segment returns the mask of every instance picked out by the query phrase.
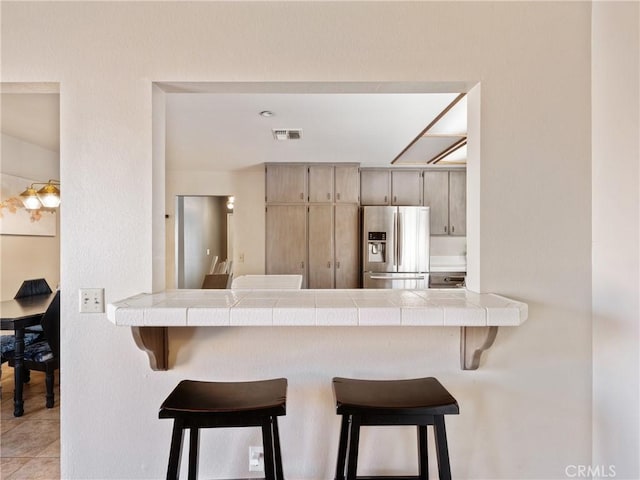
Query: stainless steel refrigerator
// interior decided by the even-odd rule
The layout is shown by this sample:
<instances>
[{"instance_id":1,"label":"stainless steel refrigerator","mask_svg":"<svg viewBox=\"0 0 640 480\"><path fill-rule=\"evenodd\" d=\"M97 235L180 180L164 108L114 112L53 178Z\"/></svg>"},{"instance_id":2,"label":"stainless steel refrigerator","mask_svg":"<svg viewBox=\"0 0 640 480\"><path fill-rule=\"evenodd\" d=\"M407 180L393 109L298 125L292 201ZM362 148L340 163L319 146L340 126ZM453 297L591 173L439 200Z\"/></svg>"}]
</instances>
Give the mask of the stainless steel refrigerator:
<instances>
[{"instance_id":1,"label":"stainless steel refrigerator","mask_svg":"<svg viewBox=\"0 0 640 480\"><path fill-rule=\"evenodd\" d=\"M363 208L363 288L413 289L428 289L429 278L430 232L429 207L402 207L368 206Z\"/></svg>"}]
</instances>

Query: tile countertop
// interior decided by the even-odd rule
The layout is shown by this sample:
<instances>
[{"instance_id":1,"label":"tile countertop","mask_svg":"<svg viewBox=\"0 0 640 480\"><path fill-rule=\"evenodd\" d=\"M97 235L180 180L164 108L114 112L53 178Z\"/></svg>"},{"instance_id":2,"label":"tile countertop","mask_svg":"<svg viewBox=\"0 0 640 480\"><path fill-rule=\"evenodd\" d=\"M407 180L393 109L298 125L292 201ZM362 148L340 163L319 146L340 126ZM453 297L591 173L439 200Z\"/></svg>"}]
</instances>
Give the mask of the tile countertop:
<instances>
[{"instance_id":1,"label":"tile countertop","mask_svg":"<svg viewBox=\"0 0 640 480\"><path fill-rule=\"evenodd\" d=\"M354 289L350 290L169 290L153 294L141 294L107 305L107 315L110 321L117 325L128 326L477 326L516 326L522 324L528 317L528 306L524 303L493 294L480 294L461 289L398 290Z\"/></svg>"}]
</instances>

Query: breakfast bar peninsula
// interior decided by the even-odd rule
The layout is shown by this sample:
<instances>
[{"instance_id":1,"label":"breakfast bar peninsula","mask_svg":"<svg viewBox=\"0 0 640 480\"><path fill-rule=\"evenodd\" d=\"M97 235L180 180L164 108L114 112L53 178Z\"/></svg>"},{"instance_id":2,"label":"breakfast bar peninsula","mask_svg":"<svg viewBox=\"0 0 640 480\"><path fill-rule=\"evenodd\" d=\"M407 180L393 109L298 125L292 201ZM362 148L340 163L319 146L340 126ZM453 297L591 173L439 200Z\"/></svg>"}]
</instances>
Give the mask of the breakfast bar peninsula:
<instances>
[{"instance_id":1,"label":"breakfast bar peninsula","mask_svg":"<svg viewBox=\"0 0 640 480\"><path fill-rule=\"evenodd\" d=\"M462 370L474 370L478 368L481 354L493 344L499 327L521 325L527 318L529 307L524 303L493 294L479 294L463 289L389 290L309 290L271 289L189 290L185 289L135 295L108 305L108 317L115 325L131 327L137 346L149 354L151 369L168 370L168 327L286 327L372 327L376 326L415 327L460 327L460 360Z\"/></svg>"}]
</instances>

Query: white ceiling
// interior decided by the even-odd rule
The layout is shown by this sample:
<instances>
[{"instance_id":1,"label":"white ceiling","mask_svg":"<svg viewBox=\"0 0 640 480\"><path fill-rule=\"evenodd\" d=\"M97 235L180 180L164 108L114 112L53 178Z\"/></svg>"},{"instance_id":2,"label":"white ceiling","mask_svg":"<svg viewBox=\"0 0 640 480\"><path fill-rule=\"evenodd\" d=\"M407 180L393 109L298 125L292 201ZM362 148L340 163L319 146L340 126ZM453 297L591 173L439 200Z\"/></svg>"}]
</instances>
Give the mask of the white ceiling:
<instances>
[{"instance_id":1,"label":"white ceiling","mask_svg":"<svg viewBox=\"0 0 640 480\"><path fill-rule=\"evenodd\" d=\"M191 86L187 90L173 86L166 88L166 167L171 170L235 170L270 162L357 162L365 166L387 166L448 105L456 98L457 93L378 93L374 91L341 93L328 89L322 93L297 92L295 84L291 85L291 93L281 93L283 86L278 84L278 92L251 93L246 91L249 87L240 83L240 89L214 93L199 91ZM1 93L2 132L53 151L59 151L59 95L43 93ZM302 129L301 140L275 141L272 134L273 128ZM263 110L273 111L274 116L267 118L258 115Z\"/></svg>"},{"instance_id":2,"label":"white ceiling","mask_svg":"<svg viewBox=\"0 0 640 480\"><path fill-rule=\"evenodd\" d=\"M166 167L171 170L231 170L245 168L267 162L357 162L365 166L390 166L390 162L422 132L429 123L457 97L457 93L327 93L166 93ZM272 129L303 129L301 140L276 141L272 134ZM267 119L258 114L266 109L275 114Z\"/></svg>"}]
</instances>

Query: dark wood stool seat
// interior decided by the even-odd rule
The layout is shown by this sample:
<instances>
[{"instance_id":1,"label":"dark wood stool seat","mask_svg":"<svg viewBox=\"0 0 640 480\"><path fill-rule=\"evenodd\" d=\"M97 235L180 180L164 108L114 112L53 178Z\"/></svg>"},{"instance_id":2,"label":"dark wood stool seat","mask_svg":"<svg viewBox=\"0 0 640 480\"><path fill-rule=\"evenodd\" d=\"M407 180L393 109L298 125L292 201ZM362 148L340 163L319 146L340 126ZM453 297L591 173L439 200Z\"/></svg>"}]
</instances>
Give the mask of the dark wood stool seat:
<instances>
[{"instance_id":1,"label":"dark wood stool seat","mask_svg":"<svg viewBox=\"0 0 640 480\"><path fill-rule=\"evenodd\" d=\"M332 380L338 415L342 415L342 419L336 471L336 480L353 480L357 478L428 479L427 432L427 426L433 425L440 480L451 479L444 415L459 413L459 408L456 400L442 385L438 380L432 377L403 380L365 380L341 378L337 377ZM415 425L417 429L419 458L419 474L415 476L356 477L359 436L361 426L382 426L384 425Z\"/></svg>"},{"instance_id":2,"label":"dark wood stool seat","mask_svg":"<svg viewBox=\"0 0 640 480\"><path fill-rule=\"evenodd\" d=\"M195 480L197 476L199 433L199 428L261 427L264 452L265 476L267 480L284 480L283 474L277 417L286 414L286 400L287 380L283 378L246 382L212 382L185 380L181 381L160 406L159 418L173 418L174 422L168 468L167 479L175 480L179 478L179 470L183 433L185 429L190 429L189 460L189 480Z\"/></svg>"}]
</instances>

